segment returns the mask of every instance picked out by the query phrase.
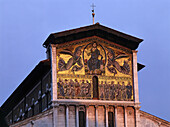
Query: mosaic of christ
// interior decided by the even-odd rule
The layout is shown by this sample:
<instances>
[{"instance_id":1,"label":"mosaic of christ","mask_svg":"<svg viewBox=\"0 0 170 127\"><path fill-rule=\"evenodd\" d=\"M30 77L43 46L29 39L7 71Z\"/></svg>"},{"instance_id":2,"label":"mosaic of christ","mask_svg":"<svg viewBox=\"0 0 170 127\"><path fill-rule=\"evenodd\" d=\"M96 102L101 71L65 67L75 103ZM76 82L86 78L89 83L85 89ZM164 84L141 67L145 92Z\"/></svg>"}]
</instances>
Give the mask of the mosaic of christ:
<instances>
[{"instance_id":1,"label":"mosaic of christ","mask_svg":"<svg viewBox=\"0 0 170 127\"><path fill-rule=\"evenodd\" d=\"M84 49L83 53L83 57L85 68L85 73L88 74L93 75L91 74L101 75L105 73L106 56L106 53L104 49L101 45L94 41L93 43L89 43Z\"/></svg>"},{"instance_id":2,"label":"mosaic of christ","mask_svg":"<svg viewBox=\"0 0 170 127\"><path fill-rule=\"evenodd\" d=\"M72 73L90 75L110 75L114 76L118 75L121 76L126 75L130 75L131 69L131 59L129 54L126 54L120 50L114 50L105 46L103 46L95 41L94 41L92 42L91 42L86 45L80 46L80 45L74 48L74 50L70 48L66 49L63 49L58 52L58 72L66 72L70 74Z\"/></svg>"}]
</instances>

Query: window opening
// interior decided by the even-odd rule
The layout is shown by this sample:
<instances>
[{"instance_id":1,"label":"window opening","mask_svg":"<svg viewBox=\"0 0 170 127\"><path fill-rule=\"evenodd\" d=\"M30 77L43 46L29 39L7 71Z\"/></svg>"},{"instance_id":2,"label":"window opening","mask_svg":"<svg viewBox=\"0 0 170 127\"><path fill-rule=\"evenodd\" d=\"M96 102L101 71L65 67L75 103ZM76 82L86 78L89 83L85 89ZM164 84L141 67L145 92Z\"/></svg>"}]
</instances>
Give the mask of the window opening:
<instances>
[{"instance_id":1,"label":"window opening","mask_svg":"<svg viewBox=\"0 0 170 127\"><path fill-rule=\"evenodd\" d=\"M114 127L114 119L113 112L108 112L108 127Z\"/></svg>"},{"instance_id":2,"label":"window opening","mask_svg":"<svg viewBox=\"0 0 170 127\"><path fill-rule=\"evenodd\" d=\"M85 127L86 122L85 113L84 111L79 111L79 127Z\"/></svg>"},{"instance_id":3,"label":"window opening","mask_svg":"<svg viewBox=\"0 0 170 127\"><path fill-rule=\"evenodd\" d=\"M94 76L92 80L93 80L93 99L99 99L98 92L98 77L96 76Z\"/></svg>"}]
</instances>

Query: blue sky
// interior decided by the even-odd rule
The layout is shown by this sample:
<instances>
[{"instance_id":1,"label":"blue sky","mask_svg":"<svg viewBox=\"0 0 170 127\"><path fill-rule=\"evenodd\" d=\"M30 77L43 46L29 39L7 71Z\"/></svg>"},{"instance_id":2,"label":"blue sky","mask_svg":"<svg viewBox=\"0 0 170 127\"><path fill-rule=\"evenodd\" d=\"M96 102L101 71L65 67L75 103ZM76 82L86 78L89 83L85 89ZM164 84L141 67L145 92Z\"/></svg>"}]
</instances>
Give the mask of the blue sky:
<instances>
[{"instance_id":1,"label":"blue sky","mask_svg":"<svg viewBox=\"0 0 170 127\"><path fill-rule=\"evenodd\" d=\"M94 2L96 6L95 11L96 14L95 21L101 24L119 31L144 39L137 50L138 50L138 62L139 62L147 66L138 73L139 77L139 94L141 105L141 110L145 111L164 119L170 121L170 47L170 0L90 0L27 0L29 1L21 0L0 0L0 104L1 106L4 102L17 87L38 63L40 61L46 58L45 49L41 46L50 33L62 31L92 24L91 9L90 5Z\"/></svg>"}]
</instances>

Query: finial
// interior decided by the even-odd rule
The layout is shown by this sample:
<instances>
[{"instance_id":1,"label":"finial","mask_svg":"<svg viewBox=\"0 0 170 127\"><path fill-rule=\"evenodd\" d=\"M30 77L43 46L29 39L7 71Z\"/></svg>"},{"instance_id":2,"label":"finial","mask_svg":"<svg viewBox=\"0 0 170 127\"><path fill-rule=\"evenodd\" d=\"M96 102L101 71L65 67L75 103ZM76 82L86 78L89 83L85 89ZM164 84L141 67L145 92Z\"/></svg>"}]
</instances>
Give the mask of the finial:
<instances>
[{"instance_id":1,"label":"finial","mask_svg":"<svg viewBox=\"0 0 170 127\"><path fill-rule=\"evenodd\" d=\"M96 7L94 4L94 3L91 5L92 9L92 14L93 20L93 24L96 24L94 22L94 18L95 14L94 11L94 7Z\"/></svg>"}]
</instances>

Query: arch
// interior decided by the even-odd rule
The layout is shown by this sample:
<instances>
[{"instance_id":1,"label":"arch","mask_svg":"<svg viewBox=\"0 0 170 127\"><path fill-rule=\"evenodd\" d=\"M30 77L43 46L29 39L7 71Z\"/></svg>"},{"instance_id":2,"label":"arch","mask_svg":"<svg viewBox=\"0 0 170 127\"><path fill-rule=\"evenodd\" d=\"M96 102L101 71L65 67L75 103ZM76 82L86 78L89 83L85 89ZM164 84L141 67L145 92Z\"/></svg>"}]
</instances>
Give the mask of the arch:
<instances>
[{"instance_id":1,"label":"arch","mask_svg":"<svg viewBox=\"0 0 170 127\"><path fill-rule=\"evenodd\" d=\"M93 99L99 99L99 95L98 84L98 77L97 76L93 76L92 80L93 82Z\"/></svg>"}]
</instances>

